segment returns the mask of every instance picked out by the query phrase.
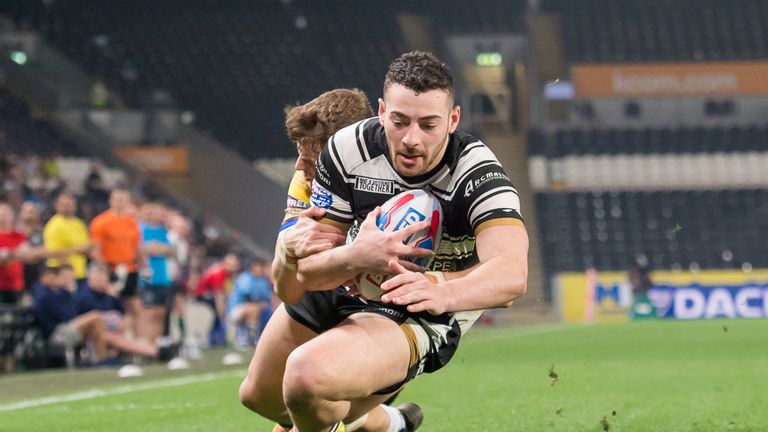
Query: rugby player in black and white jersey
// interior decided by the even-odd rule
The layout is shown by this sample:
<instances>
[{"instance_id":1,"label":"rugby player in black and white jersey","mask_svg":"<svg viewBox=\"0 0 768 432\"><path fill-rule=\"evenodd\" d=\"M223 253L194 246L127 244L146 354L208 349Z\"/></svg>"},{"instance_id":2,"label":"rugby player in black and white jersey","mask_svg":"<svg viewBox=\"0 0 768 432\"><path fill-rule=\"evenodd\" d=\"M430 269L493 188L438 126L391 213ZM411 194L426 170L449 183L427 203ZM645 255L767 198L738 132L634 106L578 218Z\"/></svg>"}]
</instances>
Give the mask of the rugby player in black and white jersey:
<instances>
[{"instance_id":1,"label":"rugby player in black and white jersey","mask_svg":"<svg viewBox=\"0 0 768 432\"><path fill-rule=\"evenodd\" d=\"M343 418L357 418L421 372L434 372L449 362L461 338L484 309L509 305L526 291L528 238L520 214L520 199L494 154L480 141L456 130L460 119L460 108L454 104L453 79L449 69L430 53L414 52L402 55L391 64L385 80L383 99L379 99L379 116L347 127L335 134L319 157L311 202L326 209L325 222L343 230L357 229L355 241L298 259L298 278L304 289L325 293L321 296L307 296L285 309L292 318L322 333L294 350L288 357L283 382L283 395L294 424L302 432L341 430ZM444 214L443 239L428 272L423 273L403 265L402 257L430 254L424 250L404 245L403 238L427 225L423 222L389 234L378 230L374 222L382 203L400 191L417 188L429 190L440 199ZM397 274L382 285L385 292L380 302L346 294L337 287L361 272ZM406 430L406 425L392 425L390 431Z\"/></svg>"}]
</instances>

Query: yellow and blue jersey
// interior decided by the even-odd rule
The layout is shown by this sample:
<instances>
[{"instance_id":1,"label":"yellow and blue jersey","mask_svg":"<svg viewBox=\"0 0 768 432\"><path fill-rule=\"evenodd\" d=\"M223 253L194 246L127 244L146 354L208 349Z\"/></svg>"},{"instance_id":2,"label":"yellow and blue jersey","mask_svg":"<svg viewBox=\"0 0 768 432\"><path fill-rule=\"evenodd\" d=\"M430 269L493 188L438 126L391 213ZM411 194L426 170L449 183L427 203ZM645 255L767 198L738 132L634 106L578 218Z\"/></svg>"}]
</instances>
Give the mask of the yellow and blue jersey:
<instances>
[{"instance_id":1,"label":"yellow and blue jersey","mask_svg":"<svg viewBox=\"0 0 768 432\"><path fill-rule=\"evenodd\" d=\"M302 171L297 170L294 174L289 186L288 191L285 215L279 230L281 232L292 226L296 223L301 212L310 207L311 185L306 179Z\"/></svg>"}]
</instances>

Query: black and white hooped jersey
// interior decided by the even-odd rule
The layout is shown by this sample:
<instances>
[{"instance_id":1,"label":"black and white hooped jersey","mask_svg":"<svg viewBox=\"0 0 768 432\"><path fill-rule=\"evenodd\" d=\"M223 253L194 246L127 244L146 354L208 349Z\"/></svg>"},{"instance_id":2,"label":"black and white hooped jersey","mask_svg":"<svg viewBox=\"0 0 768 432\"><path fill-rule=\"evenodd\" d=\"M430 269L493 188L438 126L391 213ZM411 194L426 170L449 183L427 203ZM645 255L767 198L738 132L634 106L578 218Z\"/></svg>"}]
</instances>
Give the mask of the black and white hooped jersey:
<instances>
[{"instance_id":1,"label":"black and white hooped jersey","mask_svg":"<svg viewBox=\"0 0 768 432\"><path fill-rule=\"evenodd\" d=\"M369 212L399 192L415 189L426 189L438 198L443 210L443 228L441 242L429 270L454 272L465 269L479 262L475 250L475 234L484 228L496 225L522 224L519 195L495 156L485 144L468 134L458 131L451 135L444 157L438 165L428 173L414 177L403 177L396 172L390 160L384 129L374 117L346 127L332 136L319 157L311 199L312 205L327 209L326 217L341 223L353 224L350 229L356 229Z\"/></svg>"}]
</instances>

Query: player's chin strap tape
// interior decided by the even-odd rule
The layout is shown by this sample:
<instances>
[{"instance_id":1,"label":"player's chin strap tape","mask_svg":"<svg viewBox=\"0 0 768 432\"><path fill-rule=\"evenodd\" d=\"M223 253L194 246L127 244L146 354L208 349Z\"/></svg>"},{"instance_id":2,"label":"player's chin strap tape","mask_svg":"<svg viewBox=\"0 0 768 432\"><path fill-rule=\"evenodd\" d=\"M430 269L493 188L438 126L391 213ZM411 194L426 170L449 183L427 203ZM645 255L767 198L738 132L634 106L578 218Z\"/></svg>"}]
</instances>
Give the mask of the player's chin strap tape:
<instances>
[{"instance_id":1,"label":"player's chin strap tape","mask_svg":"<svg viewBox=\"0 0 768 432\"><path fill-rule=\"evenodd\" d=\"M284 237L284 231L278 236L279 248L279 258L284 268L292 270L297 270L297 257L287 252L287 248L285 244Z\"/></svg>"},{"instance_id":2,"label":"player's chin strap tape","mask_svg":"<svg viewBox=\"0 0 768 432\"><path fill-rule=\"evenodd\" d=\"M436 284L441 283L446 281L446 277L445 276L442 272L436 271L429 271L424 273L425 276L434 284Z\"/></svg>"}]
</instances>

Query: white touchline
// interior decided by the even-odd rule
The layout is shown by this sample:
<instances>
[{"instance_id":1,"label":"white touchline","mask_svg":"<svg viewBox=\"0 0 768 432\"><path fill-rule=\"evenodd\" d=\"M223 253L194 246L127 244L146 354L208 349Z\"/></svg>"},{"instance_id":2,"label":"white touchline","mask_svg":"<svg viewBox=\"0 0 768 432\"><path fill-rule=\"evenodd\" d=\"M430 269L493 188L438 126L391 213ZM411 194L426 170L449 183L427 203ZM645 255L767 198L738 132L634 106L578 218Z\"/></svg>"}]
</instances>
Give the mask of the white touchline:
<instances>
[{"instance_id":1,"label":"white touchline","mask_svg":"<svg viewBox=\"0 0 768 432\"><path fill-rule=\"evenodd\" d=\"M153 381L136 384L128 384L108 389L94 389L63 395L46 397L35 399L31 399L0 405L0 412L19 410L41 406L96 398L101 397L135 392L147 390L185 385L239 376L241 377L245 376L245 371L240 370L236 371L231 371L215 373L210 373L180 377L158 381Z\"/></svg>"}]
</instances>

